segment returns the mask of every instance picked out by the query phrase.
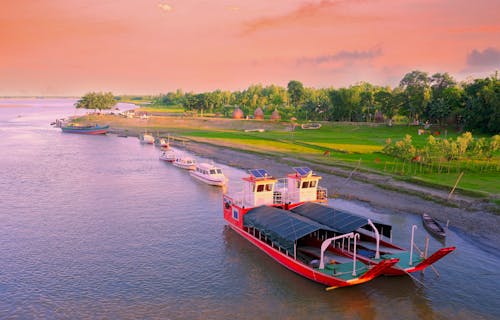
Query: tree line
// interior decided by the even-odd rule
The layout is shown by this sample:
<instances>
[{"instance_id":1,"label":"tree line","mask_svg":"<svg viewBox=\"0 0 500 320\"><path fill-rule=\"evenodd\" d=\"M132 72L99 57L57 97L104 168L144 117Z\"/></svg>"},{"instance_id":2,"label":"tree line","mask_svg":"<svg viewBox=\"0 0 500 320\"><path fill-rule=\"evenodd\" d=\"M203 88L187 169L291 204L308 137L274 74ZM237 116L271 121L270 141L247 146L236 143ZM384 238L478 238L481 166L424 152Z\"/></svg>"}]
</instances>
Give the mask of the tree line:
<instances>
[{"instance_id":1,"label":"tree line","mask_svg":"<svg viewBox=\"0 0 500 320\"><path fill-rule=\"evenodd\" d=\"M374 85L364 82L344 88L306 88L300 81L294 80L290 81L286 88L274 85L264 86L260 84L252 85L242 91L228 91L218 90L202 93L184 92L180 90L157 96L154 100L156 104L171 105L182 105L186 111L219 113L228 117L237 105L246 114L252 114L257 108L261 107L266 115L278 109L284 119L294 117L300 120L325 121L374 122L392 122L394 118L404 119L410 123L428 123L442 126L447 125L454 125L463 130L475 130L490 134L500 133L500 80L497 73L489 77L458 82L447 73L438 73L431 75L422 71L415 70L406 74L395 88Z\"/></svg>"}]
</instances>

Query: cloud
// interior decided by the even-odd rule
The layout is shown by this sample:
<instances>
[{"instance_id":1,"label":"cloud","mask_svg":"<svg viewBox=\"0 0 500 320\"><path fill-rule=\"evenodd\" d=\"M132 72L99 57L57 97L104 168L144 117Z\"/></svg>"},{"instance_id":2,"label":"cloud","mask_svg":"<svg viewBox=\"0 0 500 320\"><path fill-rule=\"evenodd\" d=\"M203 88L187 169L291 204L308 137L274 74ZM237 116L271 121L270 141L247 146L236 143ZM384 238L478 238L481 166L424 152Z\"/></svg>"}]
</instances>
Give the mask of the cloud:
<instances>
[{"instance_id":1,"label":"cloud","mask_svg":"<svg viewBox=\"0 0 500 320\"><path fill-rule=\"evenodd\" d=\"M382 55L382 51L381 48L376 48L371 50L365 51L357 51L359 50L349 51L343 50L331 55L323 55L314 57L310 57L300 58L298 61L299 64L307 64L322 65L335 63L342 62L350 62L364 60L369 60L373 59Z\"/></svg>"},{"instance_id":2,"label":"cloud","mask_svg":"<svg viewBox=\"0 0 500 320\"><path fill-rule=\"evenodd\" d=\"M485 49L481 53L481 51L475 49L467 55L466 62L468 67L473 68L479 68L477 69L496 67L496 68L500 67L500 50L490 47Z\"/></svg>"},{"instance_id":3,"label":"cloud","mask_svg":"<svg viewBox=\"0 0 500 320\"><path fill-rule=\"evenodd\" d=\"M159 3L158 6L161 10L165 12L169 12L173 10L173 8L169 5L165 3Z\"/></svg>"},{"instance_id":4,"label":"cloud","mask_svg":"<svg viewBox=\"0 0 500 320\"><path fill-rule=\"evenodd\" d=\"M249 22L245 24L243 32L245 34L252 33L262 29L277 27L284 25L287 25L291 23L295 23L300 20L315 17L322 11L333 7L344 1L339 1L323 0L318 3L307 3L302 5L296 9L288 13L281 15L270 17L263 17Z\"/></svg>"}]
</instances>

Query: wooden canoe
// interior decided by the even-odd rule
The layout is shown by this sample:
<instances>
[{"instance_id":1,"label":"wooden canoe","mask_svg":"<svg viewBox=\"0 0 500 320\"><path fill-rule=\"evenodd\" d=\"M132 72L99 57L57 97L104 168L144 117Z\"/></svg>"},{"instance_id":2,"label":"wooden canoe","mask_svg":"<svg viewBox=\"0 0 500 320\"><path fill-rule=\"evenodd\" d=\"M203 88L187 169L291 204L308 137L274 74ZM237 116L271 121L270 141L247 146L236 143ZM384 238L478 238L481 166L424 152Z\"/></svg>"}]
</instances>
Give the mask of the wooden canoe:
<instances>
[{"instance_id":1,"label":"wooden canoe","mask_svg":"<svg viewBox=\"0 0 500 320\"><path fill-rule=\"evenodd\" d=\"M433 218L427 214L423 213L425 214L422 214L422 221L425 228L433 235L439 238L443 239L446 237L446 233L443 227Z\"/></svg>"}]
</instances>

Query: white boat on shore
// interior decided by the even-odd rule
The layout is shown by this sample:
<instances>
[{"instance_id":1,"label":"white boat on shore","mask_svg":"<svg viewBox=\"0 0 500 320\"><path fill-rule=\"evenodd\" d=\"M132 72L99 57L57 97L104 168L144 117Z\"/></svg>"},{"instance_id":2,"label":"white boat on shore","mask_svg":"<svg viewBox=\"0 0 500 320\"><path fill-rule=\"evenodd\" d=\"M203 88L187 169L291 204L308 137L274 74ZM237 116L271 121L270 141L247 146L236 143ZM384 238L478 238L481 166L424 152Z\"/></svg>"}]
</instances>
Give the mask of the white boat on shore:
<instances>
[{"instance_id":1,"label":"white boat on shore","mask_svg":"<svg viewBox=\"0 0 500 320\"><path fill-rule=\"evenodd\" d=\"M223 186L226 184L227 180L221 169L212 164L206 163L201 163L196 166L195 170L190 172L190 175L199 180L210 185L217 186Z\"/></svg>"},{"instance_id":2,"label":"white boat on shore","mask_svg":"<svg viewBox=\"0 0 500 320\"><path fill-rule=\"evenodd\" d=\"M176 160L177 156L177 155L174 150L170 149L169 149L162 151L158 159L169 162L173 162Z\"/></svg>"},{"instance_id":3,"label":"white boat on shore","mask_svg":"<svg viewBox=\"0 0 500 320\"><path fill-rule=\"evenodd\" d=\"M174 166L180 167L180 168L188 170L195 170L196 166L196 160L190 157L185 157L179 156L175 159L176 160L172 162Z\"/></svg>"}]
</instances>

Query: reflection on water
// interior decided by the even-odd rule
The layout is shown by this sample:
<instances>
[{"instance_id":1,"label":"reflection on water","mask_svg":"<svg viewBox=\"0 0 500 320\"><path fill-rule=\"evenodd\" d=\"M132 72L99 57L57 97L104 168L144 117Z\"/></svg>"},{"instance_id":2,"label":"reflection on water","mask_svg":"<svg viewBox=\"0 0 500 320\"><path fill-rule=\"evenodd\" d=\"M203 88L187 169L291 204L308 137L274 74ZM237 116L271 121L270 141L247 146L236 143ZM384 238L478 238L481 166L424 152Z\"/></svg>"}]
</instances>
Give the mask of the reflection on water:
<instances>
[{"instance_id":1,"label":"reflection on water","mask_svg":"<svg viewBox=\"0 0 500 320\"><path fill-rule=\"evenodd\" d=\"M497 295L499 257L477 247L476 242L465 234L451 228L446 245L456 245L458 250L436 264L440 277L429 270L415 282L408 277L384 277L363 285L326 292L324 287L287 271L226 226L221 215L222 190L202 183L190 177L188 172L158 160L158 148L139 144L134 138L124 139L111 135L97 137L67 134L49 126L50 121L73 114L72 101L62 100L31 101L20 107L5 108L6 102L0 100L0 254L0 318L100 318L223 319L227 318L346 319L494 319L499 313ZM417 224L417 242L422 248L426 233L417 216L375 210L362 204L333 199L332 205L357 211L376 220L394 225L394 242L409 247L411 224ZM229 188L239 190L244 172L227 166L221 167L230 180ZM431 249L435 250L444 244L431 238Z\"/></svg>"}]
</instances>

